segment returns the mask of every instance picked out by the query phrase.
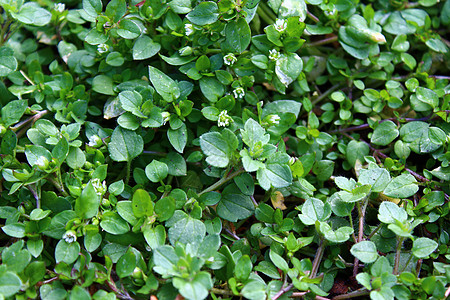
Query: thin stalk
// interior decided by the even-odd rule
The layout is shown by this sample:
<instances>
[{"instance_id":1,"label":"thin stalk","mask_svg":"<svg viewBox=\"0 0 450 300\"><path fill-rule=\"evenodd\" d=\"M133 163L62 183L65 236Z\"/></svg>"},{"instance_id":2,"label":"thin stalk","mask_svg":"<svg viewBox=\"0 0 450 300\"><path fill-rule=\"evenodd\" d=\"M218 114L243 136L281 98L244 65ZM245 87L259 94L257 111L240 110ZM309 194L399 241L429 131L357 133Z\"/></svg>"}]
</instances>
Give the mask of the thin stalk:
<instances>
[{"instance_id":1,"label":"thin stalk","mask_svg":"<svg viewBox=\"0 0 450 300\"><path fill-rule=\"evenodd\" d=\"M350 226L353 230L354 228L353 219L350 213L349 218ZM357 239L354 233L354 230L352 233L352 237L355 243L357 243Z\"/></svg>"},{"instance_id":2,"label":"thin stalk","mask_svg":"<svg viewBox=\"0 0 450 300\"><path fill-rule=\"evenodd\" d=\"M260 2L258 8L262 8L260 9L263 10L266 15L270 18L271 22L267 24L271 24L274 23L277 18L277 16L264 2Z\"/></svg>"},{"instance_id":3,"label":"thin stalk","mask_svg":"<svg viewBox=\"0 0 450 300\"><path fill-rule=\"evenodd\" d=\"M383 223L380 223L369 235L367 238L367 240L369 240L375 235L378 230L382 227Z\"/></svg>"},{"instance_id":4,"label":"thin stalk","mask_svg":"<svg viewBox=\"0 0 450 300\"><path fill-rule=\"evenodd\" d=\"M398 241L395 258L393 274L396 275L397 275L399 270L400 258L401 250L404 239L403 237L398 237Z\"/></svg>"},{"instance_id":5,"label":"thin stalk","mask_svg":"<svg viewBox=\"0 0 450 300\"><path fill-rule=\"evenodd\" d=\"M6 34L12 22L12 17L11 19L8 15L8 18L4 25L2 27L0 34L0 46L2 46L7 40L7 36Z\"/></svg>"},{"instance_id":6,"label":"thin stalk","mask_svg":"<svg viewBox=\"0 0 450 300\"><path fill-rule=\"evenodd\" d=\"M65 197L69 196L69 195L59 183L52 178L51 177L47 177L46 180L47 180L54 185L57 190L62 193Z\"/></svg>"},{"instance_id":7,"label":"thin stalk","mask_svg":"<svg viewBox=\"0 0 450 300\"><path fill-rule=\"evenodd\" d=\"M272 300L275 300L282 296L283 294L287 292L293 288L293 284L292 283L288 285L281 289L280 290L276 295L272 297Z\"/></svg>"},{"instance_id":8,"label":"thin stalk","mask_svg":"<svg viewBox=\"0 0 450 300\"><path fill-rule=\"evenodd\" d=\"M306 47L316 47L321 46L332 43L336 42L338 40L338 36L333 36L314 42L313 42L306 44Z\"/></svg>"},{"instance_id":9,"label":"thin stalk","mask_svg":"<svg viewBox=\"0 0 450 300\"><path fill-rule=\"evenodd\" d=\"M130 179L131 173L131 161L127 161L126 170L126 178L125 183L128 184Z\"/></svg>"},{"instance_id":10,"label":"thin stalk","mask_svg":"<svg viewBox=\"0 0 450 300\"><path fill-rule=\"evenodd\" d=\"M307 14L307 16L315 22L317 23L320 22L319 18L315 16L315 15L308 11Z\"/></svg>"},{"instance_id":11,"label":"thin stalk","mask_svg":"<svg viewBox=\"0 0 450 300\"><path fill-rule=\"evenodd\" d=\"M257 11L258 16L262 19L268 24L273 24L274 22L275 21L271 19L260 6L258 6Z\"/></svg>"},{"instance_id":12,"label":"thin stalk","mask_svg":"<svg viewBox=\"0 0 450 300\"><path fill-rule=\"evenodd\" d=\"M319 269L320 264L324 253L326 242L323 238L322 236L320 239L319 246L312 265L312 269L311 271L310 278L315 278L317 273Z\"/></svg>"},{"instance_id":13,"label":"thin stalk","mask_svg":"<svg viewBox=\"0 0 450 300\"><path fill-rule=\"evenodd\" d=\"M214 294L218 294L226 296L235 296L233 292L229 290L220 289L216 288L213 287L211 290Z\"/></svg>"},{"instance_id":14,"label":"thin stalk","mask_svg":"<svg viewBox=\"0 0 450 300\"><path fill-rule=\"evenodd\" d=\"M363 296L371 294L370 293L370 291L364 288L357 290L356 291L345 294L339 295L331 299L334 300L349 299Z\"/></svg>"},{"instance_id":15,"label":"thin stalk","mask_svg":"<svg viewBox=\"0 0 450 300\"><path fill-rule=\"evenodd\" d=\"M338 88L339 88L340 84L336 84L322 94L312 101L312 105L313 107L321 101Z\"/></svg>"},{"instance_id":16,"label":"thin stalk","mask_svg":"<svg viewBox=\"0 0 450 300\"><path fill-rule=\"evenodd\" d=\"M222 178L218 181L207 188L199 193L198 192L198 196L200 196L205 193L207 192L214 191L220 187L222 185L240 174L244 172L244 169L240 169L231 174Z\"/></svg>"},{"instance_id":17,"label":"thin stalk","mask_svg":"<svg viewBox=\"0 0 450 300\"><path fill-rule=\"evenodd\" d=\"M411 253L409 258L408 259L408 260L405 265L402 269L400 273L404 272L406 269L408 265L411 261L413 257L412 253Z\"/></svg>"},{"instance_id":18,"label":"thin stalk","mask_svg":"<svg viewBox=\"0 0 450 300\"><path fill-rule=\"evenodd\" d=\"M36 208L40 208L40 201L37 191L33 189L30 185L27 185L28 190L29 189L36 201Z\"/></svg>"}]
</instances>

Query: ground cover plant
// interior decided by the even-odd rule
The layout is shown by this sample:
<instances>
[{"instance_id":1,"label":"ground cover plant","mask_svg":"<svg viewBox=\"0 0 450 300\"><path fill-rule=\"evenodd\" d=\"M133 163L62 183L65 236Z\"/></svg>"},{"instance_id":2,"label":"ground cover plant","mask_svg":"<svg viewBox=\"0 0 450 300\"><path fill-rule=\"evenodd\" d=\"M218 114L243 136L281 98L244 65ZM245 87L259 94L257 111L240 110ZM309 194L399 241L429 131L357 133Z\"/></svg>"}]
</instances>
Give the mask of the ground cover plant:
<instances>
[{"instance_id":1,"label":"ground cover plant","mask_svg":"<svg viewBox=\"0 0 450 300\"><path fill-rule=\"evenodd\" d=\"M255 299L369 299L444 299L450 295L449 203L450 185L449 63L450 1L424 0L413 2L402 0L231 0L209 1L185 0L69 0L59 3L47 1L0 0L0 98L1 102L0 299Z\"/></svg>"}]
</instances>

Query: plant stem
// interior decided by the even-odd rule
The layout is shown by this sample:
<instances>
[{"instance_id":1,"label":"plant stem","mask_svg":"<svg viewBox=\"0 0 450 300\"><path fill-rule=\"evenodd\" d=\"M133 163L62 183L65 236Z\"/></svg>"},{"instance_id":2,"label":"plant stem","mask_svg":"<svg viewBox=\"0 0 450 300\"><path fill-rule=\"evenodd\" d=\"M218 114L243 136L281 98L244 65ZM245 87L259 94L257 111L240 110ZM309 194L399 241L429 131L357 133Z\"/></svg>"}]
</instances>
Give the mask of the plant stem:
<instances>
[{"instance_id":1,"label":"plant stem","mask_svg":"<svg viewBox=\"0 0 450 300\"><path fill-rule=\"evenodd\" d=\"M364 295L369 295L370 293L371 292L364 288L345 294L339 295L333 298L332 299L332 300L349 299L357 297L366 296Z\"/></svg>"},{"instance_id":2,"label":"plant stem","mask_svg":"<svg viewBox=\"0 0 450 300\"><path fill-rule=\"evenodd\" d=\"M317 252L314 259L312 266L311 275L310 273L310 278L315 278L317 273L319 269L320 264L324 253L326 242L323 237L320 237L319 248L318 246Z\"/></svg>"},{"instance_id":3,"label":"plant stem","mask_svg":"<svg viewBox=\"0 0 450 300\"><path fill-rule=\"evenodd\" d=\"M398 237L398 241L395 258L393 274L396 275L398 274L400 259L401 250L404 239L403 237Z\"/></svg>"},{"instance_id":4,"label":"plant stem","mask_svg":"<svg viewBox=\"0 0 450 300\"><path fill-rule=\"evenodd\" d=\"M314 42L313 42L306 44L306 47L315 47L324 45L332 43L337 41L338 40L338 36L334 35L335 36L330 37Z\"/></svg>"},{"instance_id":5,"label":"plant stem","mask_svg":"<svg viewBox=\"0 0 450 300\"><path fill-rule=\"evenodd\" d=\"M227 176L222 178L218 181L207 188L199 193L198 192L198 196L200 196L205 193L208 192L213 191L217 189L222 185L240 174L244 172L244 169L240 169L232 173Z\"/></svg>"},{"instance_id":6,"label":"plant stem","mask_svg":"<svg viewBox=\"0 0 450 300\"><path fill-rule=\"evenodd\" d=\"M338 88L339 88L340 84L336 84L322 94L312 101L312 105L313 107L330 94Z\"/></svg>"},{"instance_id":7,"label":"plant stem","mask_svg":"<svg viewBox=\"0 0 450 300\"><path fill-rule=\"evenodd\" d=\"M212 291L213 293L227 296L235 296L233 292L229 290L220 289L212 287L214 288L211 289L211 293Z\"/></svg>"},{"instance_id":8,"label":"plant stem","mask_svg":"<svg viewBox=\"0 0 450 300\"><path fill-rule=\"evenodd\" d=\"M127 161L126 170L126 178L125 183L128 184L130 179L131 173L131 161Z\"/></svg>"},{"instance_id":9,"label":"plant stem","mask_svg":"<svg viewBox=\"0 0 450 300\"><path fill-rule=\"evenodd\" d=\"M50 177L46 177L46 181L47 180L55 186L58 190L59 191L66 197L70 195L65 191L64 187L63 187L56 181L52 178Z\"/></svg>"},{"instance_id":10,"label":"plant stem","mask_svg":"<svg viewBox=\"0 0 450 300\"><path fill-rule=\"evenodd\" d=\"M33 189L30 185L27 185L28 190L29 189L36 201L36 208L40 208L40 201L37 191Z\"/></svg>"},{"instance_id":11,"label":"plant stem","mask_svg":"<svg viewBox=\"0 0 450 300\"><path fill-rule=\"evenodd\" d=\"M276 295L272 297L272 300L275 300L282 296L282 295L292 289L293 285L292 283L288 285L281 289L280 290Z\"/></svg>"},{"instance_id":12,"label":"plant stem","mask_svg":"<svg viewBox=\"0 0 450 300\"><path fill-rule=\"evenodd\" d=\"M401 273L405 271L408 265L411 261L413 257L412 253L411 252L409 259L408 257L408 260L403 268L402 267Z\"/></svg>"},{"instance_id":13,"label":"plant stem","mask_svg":"<svg viewBox=\"0 0 450 300\"><path fill-rule=\"evenodd\" d=\"M369 235L367 238L369 240L375 235L378 230L382 227L383 223L380 223Z\"/></svg>"},{"instance_id":14,"label":"plant stem","mask_svg":"<svg viewBox=\"0 0 450 300\"><path fill-rule=\"evenodd\" d=\"M264 15L268 17L268 19L267 20L263 18L269 25L274 23L277 18L277 17L274 13L264 2L260 2L258 6L258 13L260 13L262 11Z\"/></svg>"}]
</instances>

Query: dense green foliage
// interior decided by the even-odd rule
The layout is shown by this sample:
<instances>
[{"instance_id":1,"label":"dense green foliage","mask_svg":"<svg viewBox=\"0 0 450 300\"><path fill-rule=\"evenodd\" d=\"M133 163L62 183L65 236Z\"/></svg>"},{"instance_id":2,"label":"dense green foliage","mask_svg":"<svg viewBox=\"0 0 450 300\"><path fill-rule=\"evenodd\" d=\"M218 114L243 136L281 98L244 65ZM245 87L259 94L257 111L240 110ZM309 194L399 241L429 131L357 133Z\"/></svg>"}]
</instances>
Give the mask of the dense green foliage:
<instances>
[{"instance_id":1,"label":"dense green foliage","mask_svg":"<svg viewBox=\"0 0 450 300\"><path fill-rule=\"evenodd\" d=\"M450 103L449 67L450 1L365 0L143 0L67 0L56 4L51 1L0 0L1 195L0 202L0 299L205 299L288 299L292 297L344 299L357 296L374 299L443 299L450 294L450 149Z\"/></svg>"}]
</instances>

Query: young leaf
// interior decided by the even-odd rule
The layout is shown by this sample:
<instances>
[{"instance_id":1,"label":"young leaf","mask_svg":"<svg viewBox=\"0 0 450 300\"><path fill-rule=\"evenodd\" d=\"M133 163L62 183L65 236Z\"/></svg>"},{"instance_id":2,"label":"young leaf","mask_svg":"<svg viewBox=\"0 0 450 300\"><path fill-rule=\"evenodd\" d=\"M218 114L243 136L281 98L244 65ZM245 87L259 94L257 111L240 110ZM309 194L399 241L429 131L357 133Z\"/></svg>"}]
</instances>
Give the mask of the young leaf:
<instances>
[{"instance_id":1,"label":"young leaf","mask_svg":"<svg viewBox=\"0 0 450 300\"><path fill-rule=\"evenodd\" d=\"M141 136L132 131L124 129L119 126L112 132L111 141L108 145L109 151L112 159L119 162L124 161L129 162L143 152L143 140Z\"/></svg>"}]
</instances>

